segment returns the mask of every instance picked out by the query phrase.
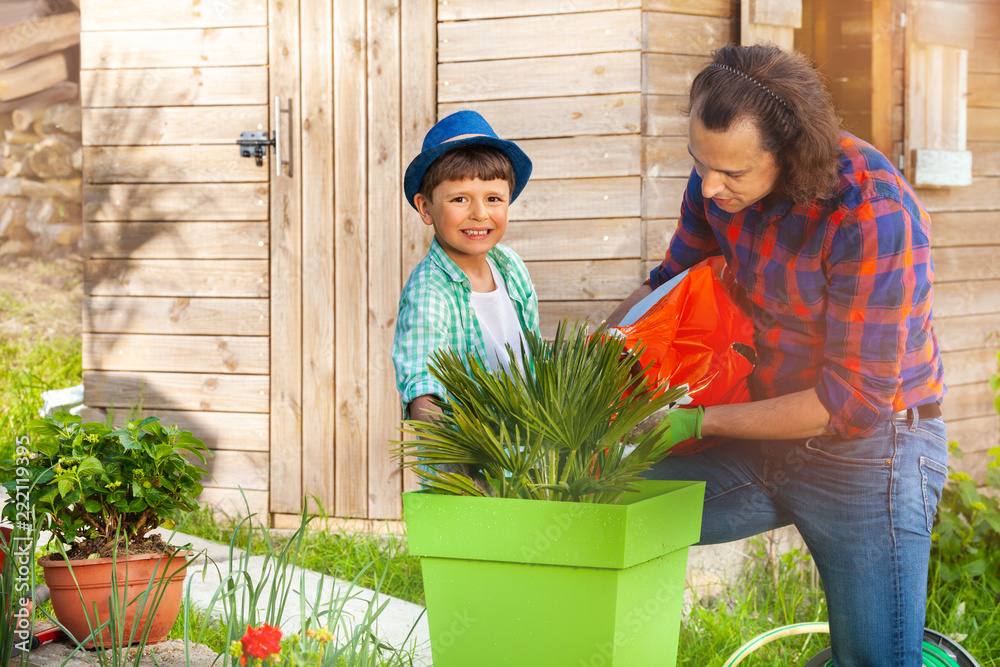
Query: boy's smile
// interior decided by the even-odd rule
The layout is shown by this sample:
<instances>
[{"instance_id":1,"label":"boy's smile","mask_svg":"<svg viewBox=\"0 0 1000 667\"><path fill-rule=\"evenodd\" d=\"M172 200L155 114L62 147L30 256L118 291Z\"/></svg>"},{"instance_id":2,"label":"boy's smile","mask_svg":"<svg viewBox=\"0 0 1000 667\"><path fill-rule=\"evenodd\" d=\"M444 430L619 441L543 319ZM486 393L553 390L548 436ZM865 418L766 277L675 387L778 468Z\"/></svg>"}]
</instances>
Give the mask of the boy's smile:
<instances>
[{"instance_id":1,"label":"boy's smile","mask_svg":"<svg viewBox=\"0 0 1000 667\"><path fill-rule=\"evenodd\" d=\"M413 198L423 223L434 226L436 239L447 255L466 273L481 269L485 266L486 253L502 239L507 225L507 214L510 197L510 186L506 180L500 179L485 181L479 179L445 180L435 187L430 200L418 194Z\"/></svg>"}]
</instances>

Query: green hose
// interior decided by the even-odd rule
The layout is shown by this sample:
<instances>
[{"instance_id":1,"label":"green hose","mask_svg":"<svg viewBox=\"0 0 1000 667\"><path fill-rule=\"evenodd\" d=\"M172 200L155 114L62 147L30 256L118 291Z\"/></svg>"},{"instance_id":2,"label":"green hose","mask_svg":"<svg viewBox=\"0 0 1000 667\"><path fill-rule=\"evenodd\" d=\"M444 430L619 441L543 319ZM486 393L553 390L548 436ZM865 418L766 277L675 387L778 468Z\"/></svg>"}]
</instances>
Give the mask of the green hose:
<instances>
[{"instance_id":1,"label":"green hose","mask_svg":"<svg viewBox=\"0 0 1000 667\"><path fill-rule=\"evenodd\" d=\"M829 624L820 622L811 622L790 625L774 629L757 636L744 644L724 663L723 667L734 667L750 654L762 646L783 637L813 633L829 633ZM923 667L961 667L958 663L940 648L924 640L922 647ZM833 660L826 662L826 667L833 667Z\"/></svg>"},{"instance_id":2,"label":"green hose","mask_svg":"<svg viewBox=\"0 0 1000 667\"><path fill-rule=\"evenodd\" d=\"M959 667L958 663L954 660L938 647L923 641L922 648L923 667ZM826 667L833 667L835 663L831 660L826 663Z\"/></svg>"}]
</instances>

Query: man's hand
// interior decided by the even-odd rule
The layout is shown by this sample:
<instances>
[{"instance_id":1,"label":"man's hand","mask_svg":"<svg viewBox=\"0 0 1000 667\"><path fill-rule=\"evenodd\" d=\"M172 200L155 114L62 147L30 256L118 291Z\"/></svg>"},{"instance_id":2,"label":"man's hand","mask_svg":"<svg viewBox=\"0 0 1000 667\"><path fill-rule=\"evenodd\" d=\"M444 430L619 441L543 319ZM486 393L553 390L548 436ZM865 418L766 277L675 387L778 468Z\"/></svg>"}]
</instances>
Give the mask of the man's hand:
<instances>
[{"instance_id":1,"label":"man's hand","mask_svg":"<svg viewBox=\"0 0 1000 667\"><path fill-rule=\"evenodd\" d=\"M664 435L663 449L669 449L686 440L703 438L701 429L704 416L704 408L700 406L689 408L666 408L654 414L635 427L630 433L629 439L633 442L640 440L655 429L665 426L670 428Z\"/></svg>"}]
</instances>

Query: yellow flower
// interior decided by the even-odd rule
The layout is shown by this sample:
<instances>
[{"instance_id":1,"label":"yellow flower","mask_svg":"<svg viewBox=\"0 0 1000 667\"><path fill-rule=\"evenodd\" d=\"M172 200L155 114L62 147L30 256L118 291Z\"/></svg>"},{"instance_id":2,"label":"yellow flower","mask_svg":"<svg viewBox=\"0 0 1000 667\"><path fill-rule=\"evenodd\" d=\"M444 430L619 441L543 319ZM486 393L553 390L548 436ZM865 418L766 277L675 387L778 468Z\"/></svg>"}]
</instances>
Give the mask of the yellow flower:
<instances>
[{"instance_id":1,"label":"yellow flower","mask_svg":"<svg viewBox=\"0 0 1000 667\"><path fill-rule=\"evenodd\" d=\"M967 473L960 471L954 472L949 475L950 478L956 481L972 481L972 479Z\"/></svg>"},{"instance_id":2,"label":"yellow flower","mask_svg":"<svg viewBox=\"0 0 1000 667\"><path fill-rule=\"evenodd\" d=\"M970 506L972 509L980 511L985 511L988 509L984 503L977 501L978 502L973 502Z\"/></svg>"},{"instance_id":3,"label":"yellow flower","mask_svg":"<svg viewBox=\"0 0 1000 667\"><path fill-rule=\"evenodd\" d=\"M327 627L325 627L315 630L307 630L305 634L322 644L328 643L334 639L333 635Z\"/></svg>"}]
</instances>

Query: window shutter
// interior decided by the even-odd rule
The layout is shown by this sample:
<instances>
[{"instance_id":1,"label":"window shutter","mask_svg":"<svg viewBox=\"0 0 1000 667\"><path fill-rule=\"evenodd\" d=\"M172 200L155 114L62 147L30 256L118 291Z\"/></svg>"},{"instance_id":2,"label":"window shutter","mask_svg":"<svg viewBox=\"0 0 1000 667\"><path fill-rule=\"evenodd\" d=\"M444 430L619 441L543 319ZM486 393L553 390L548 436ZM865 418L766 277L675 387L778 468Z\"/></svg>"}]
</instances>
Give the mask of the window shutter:
<instances>
[{"instance_id":1,"label":"window shutter","mask_svg":"<svg viewBox=\"0 0 1000 667\"><path fill-rule=\"evenodd\" d=\"M908 159L907 177L915 187L951 187L972 185L972 153L966 149L966 125L968 53L974 42L974 24L970 8L957 3L924 0L910 1L907 13L911 20L907 31L905 125L905 148Z\"/></svg>"}]
</instances>

